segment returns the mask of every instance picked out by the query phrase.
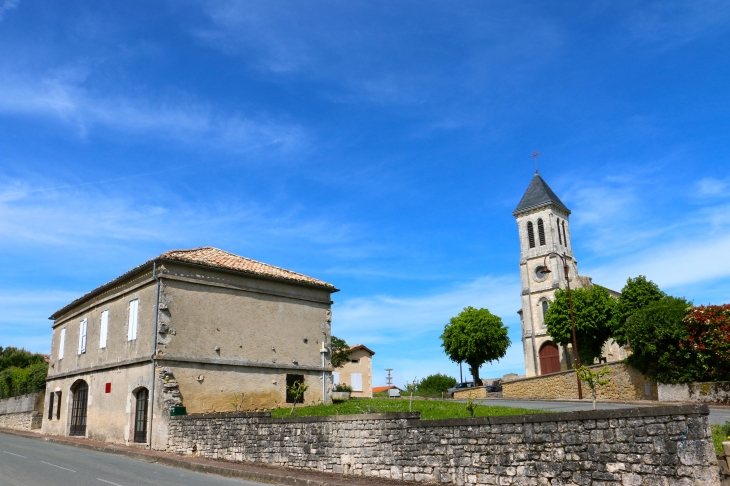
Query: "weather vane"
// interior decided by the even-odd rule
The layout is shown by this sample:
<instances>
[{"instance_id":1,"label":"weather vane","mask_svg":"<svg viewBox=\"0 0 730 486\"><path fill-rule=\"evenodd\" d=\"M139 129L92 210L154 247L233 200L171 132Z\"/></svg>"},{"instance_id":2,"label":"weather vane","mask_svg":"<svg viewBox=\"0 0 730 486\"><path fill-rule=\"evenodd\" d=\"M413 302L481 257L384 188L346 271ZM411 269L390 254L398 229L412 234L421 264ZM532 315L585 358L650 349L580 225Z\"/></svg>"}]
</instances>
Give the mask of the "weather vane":
<instances>
[{"instance_id":1,"label":"weather vane","mask_svg":"<svg viewBox=\"0 0 730 486\"><path fill-rule=\"evenodd\" d=\"M532 155L529 156L529 157L534 159L535 163L535 172L538 173L538 157L542 155L544 153L538 153L536 149L535 149Z\"/></svg>"}]
</instances>

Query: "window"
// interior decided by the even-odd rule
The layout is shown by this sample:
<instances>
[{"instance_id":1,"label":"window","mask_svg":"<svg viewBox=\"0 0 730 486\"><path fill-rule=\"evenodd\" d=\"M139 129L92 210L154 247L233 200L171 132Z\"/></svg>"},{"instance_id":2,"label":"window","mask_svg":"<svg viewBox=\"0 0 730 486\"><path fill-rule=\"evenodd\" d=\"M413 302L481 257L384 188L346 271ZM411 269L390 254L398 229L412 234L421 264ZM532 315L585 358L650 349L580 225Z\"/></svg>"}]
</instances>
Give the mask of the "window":
<instances>
[{"instance_id":1,"label":"window","mask_svg":"<svg viewBox=\"0 0 730 486\"><path fill-rule=\"evenodd\" d=\"M79 355L85 353L86 349L87 325L87 319L83 319L80 323L79 332L79 336L78 353Z\"/></svg>"},{"instance_id":2,"label":"window","mask_svg":"<svg viewBox=\"0 0 730 486\"><path fill-rule=\"evenodd\" d=\"M543 323L544 325L545 317L546 313L548 309L548 304L547 300L543 300L541 305L542 309L542 317Z\"/></svg>"},{"instance_id":3,"label":"window","mask_svg":"<svg viewBox=\"0 0 730 486\"><path fill-rule=\"evenodd\" d=\"M65 328L60 331L60 340L59 345L58 358L59 360L63 359L64 356L65 340L66 329Z\"/></svg>"},{"instance_id":4,"label":"window","mask_svg":"<svg viewBox=\"0 0 730 486\"><path fill-rule=\"evenodd\" d=\"M538 230L539 242L542 247L546 244L544 226L543 221L542 219L538 219L537 226L538 224Z\"/></svg>"},{"instance_id":5,"label":"window","mask_svg":"<svg viewBox=\"0 0 730 486\"><path fill-rule=\"evenodd\" d=\"M359 361L359 359L355 359L351 360L351 363L354 364L359 364L360 359Z\"/></svg>"},{"instance_id":6,"label":"window","mask_svg":"<svg viewBox=\"0 0 730 486\"><path fill-rule=\"evenodd\" d=\"M139 443L147 443L147 416L149 391L145 388L141 388L136 394L135 420L134 437L134 442Z\"/></svg>"},{"instance_id":7,"label":"window","mask_svg":"<svg viewBox=\"0 0 730 486\"><path fill-rule=\"evenodd\" d=\"M359 392L363 391L362 386L362 374L360 373L352 373L350 374L351 382L351 386L353 391Z\"/></svg>"},{"instance_id":8,"label":"window","mask_svg":"<svg viewBox=\"0 0 730 486\"><path fill-rule=\"evenodd\" d=\"M56 420L60 419L61 409L61 400L62 394L61 390L56 392L57 398L56 402L57 400Z\"/></svg>"},{"instance_id":9,"label":"window","mask_svg":"<svg viewBox=\"0 0 730 486\"><path fill-rule=\"evenodd\" d=\"M340 373L338 372L334 372L332 373L333 381L333 385L337 386L340 382Z\"/></svg>"},{"instance_id":10,"label":"window","mask_svg":"<svg viewBox=\"0 0 730 486\"><path fill-rule=\"evenodd\" d=\"M528 221L527 226L528 240L529 244L529 248L534 248L535 246L535 240L534 236L533 223Z\"/></svg>"},{"instance_id":11,"label":"window","mask_svg":"<svg viewBox=\"0 0 730 486\"><path fill-rule=\"evenodd\" d=\"M137 337L138 315L138 309L139 301L140 300L136 299L129 302L129 312L128 335L128 341L135 340Z\"/></svg>"},{"instance_id":12,"label":"window","mask_svg":"<svg viewBox=\"0 0 730 486\"><path fill-rule=\"evenodd\" d=\"M558 217L557 222L558 230L559 242L561 246L563 244L562 239L560 228L560 220Z\"/></svg>"},{"instance_id":13,"label":"window","mask_svg":"<svg viewBox=\"0 0 730 486\"><path fill-rule=\"evenodd\" d=\"M565 221L562 222L563 237L565 246L568 246L568 241L566 231Z\"/></svg>"},{"instance_id":14,"label":"window","mask_svg":"<svg viewBox=\"0 0 730 486\"><path fill-rule=\"evenodd\" d=\"M56 393L52 392L50 394L49 401L48 416L48 420L52 420L53 416L54 402L55 394Z\"/></svg>"},{"instance_id":15,"label":"window","mask_svg":"<svg viewBox=\"0 0 730 486\"><path fill-rule=\"evenodd\" d=\"M304 375L298 374L286 374L286 385L287 389L286 394L286 403L294 403L294 398L289 392L289 388L298 382L304 382ZM299 403L304 403L304 395L296 402Z\"/></svg>"},{"instance_id":16,"label":"window","mask_svg":"<svg viewBox=\"0 0 730 486\"><path fill-rule=\"evenodd\" d=\"M109 312L110 311L106 310L101 313L100 337L100 349L106 348L107 342L108 326L108 322Z\"/></svg>"}]
</instances>

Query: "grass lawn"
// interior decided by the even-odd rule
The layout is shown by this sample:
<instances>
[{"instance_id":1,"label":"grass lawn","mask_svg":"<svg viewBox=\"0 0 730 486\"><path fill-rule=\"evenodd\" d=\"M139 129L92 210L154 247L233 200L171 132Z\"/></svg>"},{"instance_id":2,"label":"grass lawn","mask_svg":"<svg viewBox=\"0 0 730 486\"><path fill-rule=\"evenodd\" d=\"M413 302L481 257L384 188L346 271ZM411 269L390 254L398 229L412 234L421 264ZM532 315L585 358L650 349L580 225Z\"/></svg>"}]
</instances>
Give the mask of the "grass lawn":
<instances>
[{"instance_id":1,"label":"grass lawn","mask_svg":"<svg viewBox=\"0 0 730 486\"><path fill-rule=\"evenodd\" d=\"M298 406L295 410L295 416L312 416L345 415L369 413L400 412L409 412L409 399L399 399L374 398L372 399L352 399L338 404L328 405L318 405L302 407ZM464 403L457 403L448 401L417 400L413 399L413 412L421 412L421 419L467 418L469 414ZM545 411L497 406L478 405L475 411L475 416L499 416L550 413ZM271 411L272 417L290 417L290 407Z\"/></svg>"},{"instance_id":2,"label":"grass lawn","mask_svg":"<svg viewBox=\"0 0 730 486\"><path fill-rule=\"evenodd\" d=\"M711 427L714 446L717 454L723 454L722 443L724 441L729 441L730 431L730 422L723 425L712 425Z\"/></svg>"}]
</instances>

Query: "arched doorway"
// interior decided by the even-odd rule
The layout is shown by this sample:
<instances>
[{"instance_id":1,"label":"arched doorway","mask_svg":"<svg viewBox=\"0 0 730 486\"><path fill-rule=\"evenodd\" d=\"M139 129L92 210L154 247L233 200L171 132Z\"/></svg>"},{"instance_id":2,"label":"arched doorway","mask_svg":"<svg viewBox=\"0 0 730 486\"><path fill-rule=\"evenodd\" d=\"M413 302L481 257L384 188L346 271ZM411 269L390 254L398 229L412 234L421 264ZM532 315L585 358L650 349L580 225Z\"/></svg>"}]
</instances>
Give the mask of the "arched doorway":
<instances>
[{"instance_id":1,"label":"arched doorway","mask_svg":"<svg viewBox=\"0 0 730 486\"><path fill-rule=\"evenodd\" d=\"M147 423L148 413L149 393L147 388L141 388L135 394L136 399L134 429L134 442L141 443L147 443Z\"/></svg>"},{"instance_id":2,"label":"arched doorway","mask_svg":"<svg viewBox=\"0 0 730 486\"><path fill-rule=\"evenodd\" d=\"M88 385L84 380L79 380L72 387L73 400L72 409L70 435L73 436L85 436L87 413L88 391Z\"/></svg>"},{"instance_id":3,"label":"arched doorway","mask_svg":"<svg viewBox=\"0 0 730 486\"><path fill-rule=\"evenodd\" d=\"M559 350L557 346L549 341L542 345L539 352L540 368L542 375L553 373L561 371L560 365Z\"/></svg>"}]
</instances>

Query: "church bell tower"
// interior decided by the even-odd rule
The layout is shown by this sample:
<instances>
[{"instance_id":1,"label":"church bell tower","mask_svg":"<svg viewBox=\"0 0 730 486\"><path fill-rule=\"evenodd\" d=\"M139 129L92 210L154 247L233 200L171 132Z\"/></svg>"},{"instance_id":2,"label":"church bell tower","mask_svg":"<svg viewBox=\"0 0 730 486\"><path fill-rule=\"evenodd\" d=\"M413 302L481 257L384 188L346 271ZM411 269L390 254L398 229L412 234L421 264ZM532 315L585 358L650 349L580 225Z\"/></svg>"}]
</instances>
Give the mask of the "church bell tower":
<instances>
[{"instance_id":1,"label":"church bell tower","mask_svg":"<svg viewBox=\"0 0 730 486\"><path fill-rule=\"evenodd\" d=\"M561 201L537 172L534 176L513 214L517 222L520 241L520 271L522 287L521 298L523 307L519 312L522 325L522 339L525 359L526 373L527 377L572 369L572 346L564 347L553 342L544 325L544 316L550 301L554 300L554 294L557 289L565 287L565 279L562 261L553 255L546 258L551 252L564 254L568 263L570 281L573 288L590 285L590 280L578 277L577 264L573 255L570 234L569 216L571 212ZM546 264L551 272L542 272Z\"/></svg>"}]
</instances>

